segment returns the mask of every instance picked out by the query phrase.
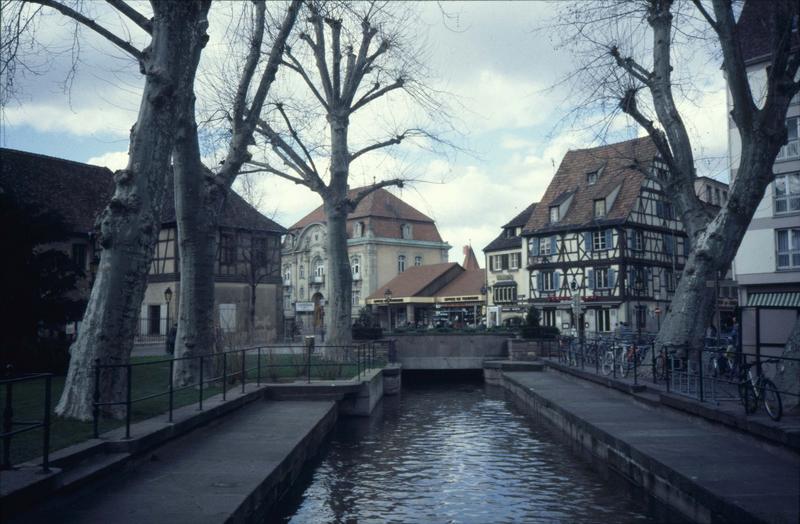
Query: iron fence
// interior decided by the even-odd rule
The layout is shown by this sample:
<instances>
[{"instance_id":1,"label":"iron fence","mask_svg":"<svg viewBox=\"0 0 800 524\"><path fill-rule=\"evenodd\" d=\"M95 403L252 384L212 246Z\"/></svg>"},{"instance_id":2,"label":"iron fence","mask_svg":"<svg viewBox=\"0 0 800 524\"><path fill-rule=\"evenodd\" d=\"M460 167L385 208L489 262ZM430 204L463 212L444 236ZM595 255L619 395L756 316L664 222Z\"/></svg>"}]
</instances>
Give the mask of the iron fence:
<instances>
[{"instance_id":1,"label":"iron fence","mask_svg":"<svg viewBox=\"0 0 800 524\"><path fill-rule=\"evenodd\" d=\"M42 472L49 472L49 458L51 418L52 373L39 373L0 380L0 386L4 391L3 428L0 438L3 444L2 461L2 469L8 469L12 468L10 451L13 437L20 434L42 428ZM14 386L22 383L35 381L44 380L44 392L42 402L43 412L41 420L28 421L14 420L13 398Z\"/></svg>"},{"instance_id":2,"label":"iron fence","mask_svg":"<svg viewBox=\"0 0 800 524\"><path fill-rule=\"evenodd\" d=\"M139 317L134 337L134 343L138 344L153 343L166 343L167 335L171 326L168 325L168 319L165 317Z\"/></svg>"},{"instance_id":3,"label":"iron fence","mask_svg":"<svg viewBox=\"0 0 800 524\"><path fill-rule=\"evenodd\" d=\"M246 383L254 383L259 386L265 382L295 381L300 380L310 383L315 380L352 380L360 378L373 369L383 367L388 361L389 345L371 342L351 345L307 345L302 348L283 345L263 345L226 351L213 354L171 358L124 364L104 364L97 360L94 365L95 383L93 407L93 432L96 439L99 435L101 418L109 415L108 411L118 406L124 408L125 428L125 439L130 438L134 406L149 401L166 397L167 402L166 413L168 422L172 422L175 408L176 396L180 394L183 401L196 389L195 401L181 404L196 404L198 410L203 410L203 404L208 395L221 393L223 401L227 399L230 384L239 382L241 394L245 393ZM165 367L164 387L138 396L134 398L135 371L153 366ZM125 381L125 399L118 401L100 401L100 380L102 372L109 372ZM176 361L196 361L196 376L185 383L176 383L175 374Z\"/></svg>"},{"instance_id":4,"label":"iron fence","mask_svg":"<svg viewBox=\"0 0 800 524\"><path fill-rule=\"evenodd\" d=\"M582 338L559 336L554 344L543 348L543 355L568 366L636 385L651 383L658 388L703 402L720 403L724 401L741 401L747 414L754 412L762 401L767 405L769 396L778 397L773 402L781 403L781 396L798 397L797 392L775 386L774 377L789 365L800 365L799 358L776 356L765 357L761 352L749 353L738 350L726 337L706 338L704 348L692 351L685 345L655 345L655 334L619 336L588 334ZM776 415L768 410L769 415L776 420L780 419L782 409Z\"/></svg>"}]
</instances>

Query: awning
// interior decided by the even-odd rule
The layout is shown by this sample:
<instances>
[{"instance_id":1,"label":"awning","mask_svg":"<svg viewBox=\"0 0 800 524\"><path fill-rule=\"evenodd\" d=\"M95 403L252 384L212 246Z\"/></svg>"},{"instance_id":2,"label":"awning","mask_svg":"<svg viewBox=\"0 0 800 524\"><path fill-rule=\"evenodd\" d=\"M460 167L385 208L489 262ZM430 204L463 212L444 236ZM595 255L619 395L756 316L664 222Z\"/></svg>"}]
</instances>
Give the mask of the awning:
<instances>
[{"instance_id":1,"label":"awning","mask_svg":"<svg viewBox=\"0 0 800 524\"><path fill-rule=\"evenodd\" d=\"M777 292L775 293L755 293L748 296L747 307L791 308L800 308L800 292Z\"/></svg>"},{"instance_id":2,"label":"awning","mask_svg":"<svg viewBox=\"0 0 800 524\"><path fill-rule=\"evenodd\" d=\"M500 280L493 284L493 287L515 287L517 286L517 282L513 280Z\"/></svg>"}]
</instances>

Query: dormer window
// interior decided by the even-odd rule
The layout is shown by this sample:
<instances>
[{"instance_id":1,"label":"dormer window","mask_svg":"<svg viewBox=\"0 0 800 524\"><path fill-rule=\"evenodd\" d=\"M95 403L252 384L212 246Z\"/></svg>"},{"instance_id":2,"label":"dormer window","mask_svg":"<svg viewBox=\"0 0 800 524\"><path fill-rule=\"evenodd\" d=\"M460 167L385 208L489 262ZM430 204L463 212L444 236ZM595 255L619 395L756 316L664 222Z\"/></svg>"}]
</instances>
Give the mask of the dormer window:
<instances>
[{"instance_id":1,"label":"dormer window","mask_svg":"<svg viewBox=\"0 0 800 524\"><path fill-rule=\"evenodd\" d=\"M513 228L507 228L505 231L505 237L508 238L512 238L515 236Z\"/></svg>"},{"instance_id":2,"label":"dormer window","mask_svg":"<svg viewBox=\"0 0 800 524\"><path fill-rule=\"evenodd\" d=\"M411 239L412 237L412 228L410 224L403 224L401 227L401 238L406 239Z\"/></svg>"},{"instance_id":3,"label":"dormer window","mask_svg":"<svg viewBox=\"0 0 800 524\"><path fill-rule=\"evenodd\" d=\"M550 207L550 212L549 216L550 220L550 223L555 223L559 221L560 217L559 206L554 206Z\"/></svg>"},{"instance_id":4,"label":"dormer window","mask_svg":"<svg viewBox=\"0 0 800 524\"><path fill-rule=\"evenodd\" d=\"M595 199L594 202L594 217L597 218L604 217L606 214L606 203L605 199Z\"/></svg>"},{"instance_id":5,"label":"dormer window","mask_svg":"<svg viewBox=\"0 0 800 524\"><path fill-rule=\"evenodd\" d=\"M364 223L362 222L358 222L354 224L353 229L353 237L356 238L362 237L364 234Z\"/></svg>"},{"instance_id":6,"label":"dormer window","mask_svg":"<svg viewBox=\"0 0 800 524\"><path fill-rule=\"evenodd\" d=\"M594 172L587 173L587 184L590 185L594 185L597 181L598 176L598 172L594 170Z\"/></svg>"}]
</instances>

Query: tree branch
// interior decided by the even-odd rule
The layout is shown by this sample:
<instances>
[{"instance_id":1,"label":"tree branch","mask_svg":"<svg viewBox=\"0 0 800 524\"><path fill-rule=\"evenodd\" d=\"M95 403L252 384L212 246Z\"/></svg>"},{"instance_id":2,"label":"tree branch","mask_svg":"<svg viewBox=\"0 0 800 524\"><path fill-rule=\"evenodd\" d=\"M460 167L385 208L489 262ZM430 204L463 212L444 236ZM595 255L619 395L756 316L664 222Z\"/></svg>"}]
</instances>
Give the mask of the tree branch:
<instances>
[{"instance_id":1,"label":"tree branch","mask_svg":"<svg viewBox=\"0 0 800 524\"><path fill-rule=\"evenodd\" d=\"M653 121L649 119L639 110L636 98L636 89L628 89L619 104L620 109L631 117L646 131L653 141L663 160L668 166L672 172L677 172L678 169L667 139L663 132L655 127Z\"/></svg>"},{"instance_id":2,"label":"tree branch","mask_svg":"<svg viewBox=\"0 0 800 524\"><path fill-rule=\"evenodd\" d=\"M399 145L402 141L407 136L406 131L390 139L372 144L361 149L355 152L350 155L350 160L351 162L362 155L375 150L394 145Z\"/></svg>"},{"instance_id":3,"label":"tree branch","mask_svg":"<svg viewBox=\"0 0 800 524\"><path fill-rule=\"evenodd\" d=\"M334 98L336 100L340 99L341 91L341 60L342 58L340 36L341 38L342 21L337 19L327 18L324 21L331 27L331 42L333 57L332 72L333 86L332 86Z\"/></svg>"},{"instance_id":4,"label":"tree branch","mask_svg":"<svg viewBox=\"0 0 800 524\"><path fill-rule=\"evenodd\" d=\"M708 11L703 6L700 0L692 0L692 2L695 6L697 10L698 10L715 32L719 33L719 28L716 20L713 19Z\"/></svg>"},{"instance_id":5,"label":"tree branch","mask_svg":"<svg viewBox=\"0 0 800 524\"><path fill-rule=\"evenodd\" d=\"M94 31L104 38L132 56L138 61L143 60L143 55L142 51L133 46L131 43L120 38L104 27L73 9L53 0L28 0L29 2L52 8L71 18L82 25Z\"/></svg>"},{"instance_id":6,"label":"tree branch","mask_svg":"<svg viewBox=\"0 0 800 524\"><path fill-rule=\"evenodd\" d=\"M313 190L323 195L327 193L327 188L318 173L312 169L292 147L264 120L260 120L257 130L265 136L269 141L276 153L305 180L307 185Z\"/></svg>"},{"instance_id":7,"label":"tree branch","mask_svg":"<svg viewBox=\"0 0 800 524\"><path fill-rule=\"evenodd\" d=\"M352 59L348 56L348 69L345 83L341 99L345 105L349 105L353 100L364 73L367 54L371 41L378 32L370 24L366 17L362 22L362 38L357 57Z\"/></svg>"},{"instance_id":8,"label":"tree branch","mask_svg":"<svg viewBox=\"0 0 800 524\"><path fill-rule=\"evenodd\" d=\"M308 34L302 34L301 39L307 42L314 54L317 67L323 87L323 90L330 105L333 105L335 100L333 96L330 71L327 64L323 19L313 4L309 3L308 6L312 13L311 20L315 30L316 42L314 42Z\"/></svg>"},{"instance_id":9,"label":"tree branch","mask_svg":"<svg viewBox=\"0 0 800 524\"><path fill-rule=\"evenodd\" d=\"M327 111L329 110L329 106L326 100L318 90L302 65L291 52L291 48L287 45L285 53L292 63L290 63L283 61L282 64L299 74L302 77L306 84L323 107Z\"/></svg>"},{"instance_id":10,"label":"tree branch","mask_svg":"<svg viewBox=\"0 0 800 524\"><path fill-rule=\"evenodd\" d=\"M625 70L629 74L646 86L651 87L651 81L653 73L649 71L640 65L631 57L623 58L620 53L618 47L612 46L609 52L616 62L618 66Z\"/></svg>"},{"instance_id":11,"label":"tree branch","mask_svg":"<svg viewBox=\"0 0 800 524\"><path fill-rule=\"evenodd\" d=\"M300 138L294 127L293 127L289 118L285 111L283 104L277 104L277 108L283 119L293 139L301 148L313 171L318 173L318 171L312 156Z\"/></svg>"},{"instance_id":12,"label":"tree branch","mask_svg":"<svg viewBox=\"0 0 800 524\"><path fill-rule=\"evenodd\" d=\"M107 2L131 20L142 29L149 34L152 34L152 24L151 20L147 18L129 5L123 0L105 0Z\"/></svg>"},{"instance_id":13,"label":"tree branch","mask_svg":"<svg viewBox=\"0 0 800 524\"><path fill-rule=\"evenodd\" d=\"M375 90L374 87L369 91L350 108L350 113L353 113L370 102L386 94L391 91L402 88L405 82L403 78L399 78L395 82L380 89Z\"/></svg>"},{"instance_id":14,"label":"tree branch","mask_svg":"<svg viewBox=\"0 0 800 524\"><path fill-rule=\"evenodd\" d=\"M351 198L347 198L347 204L352 212L357 206L365 197L381 188L392 186L400 187L400 188L404 187L405 180L397 178L399 179L393 179L385 180L364 188Z\"/></svg>"},{"instance_id":15,"label":"tree branch","mask_svg":"<svg viewBox=\"0 0 800 524\"><path fill-rule=\"evenodd\" d=\"M247 174L263 172L271 173L300 185L307 185L306 181L301 178L292 176L285 172L275 168L268 163L251 160L245 163L259 168L256 169L241 171L240 174Z\"/></svg>"}]
</instances>

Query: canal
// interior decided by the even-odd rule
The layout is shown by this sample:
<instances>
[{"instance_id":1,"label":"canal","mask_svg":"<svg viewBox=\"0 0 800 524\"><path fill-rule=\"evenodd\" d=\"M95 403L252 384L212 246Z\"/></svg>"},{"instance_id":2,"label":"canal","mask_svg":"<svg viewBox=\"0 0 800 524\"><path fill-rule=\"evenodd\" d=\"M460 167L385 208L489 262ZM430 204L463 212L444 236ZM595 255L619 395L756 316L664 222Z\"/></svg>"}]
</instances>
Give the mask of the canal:
<instances>
[{"instance_id":1,"label":"canal","mask_svg":"<svg viewBox=\"0 0 800 524\"><path fill-rule=\"evenodd\" d=\"M502 390L478 382L405 385L400 396L385 398L373 417L341 419L320 460L299 484L299 488L286 500L279 513L268 516L269 522L314 523L413 522L440 523L549 522L656 522L648 508L634 500L627 483L613 474L601 475L568 448L555 433L529 420L504 399Z\"/></svg>"}]
</instances>

